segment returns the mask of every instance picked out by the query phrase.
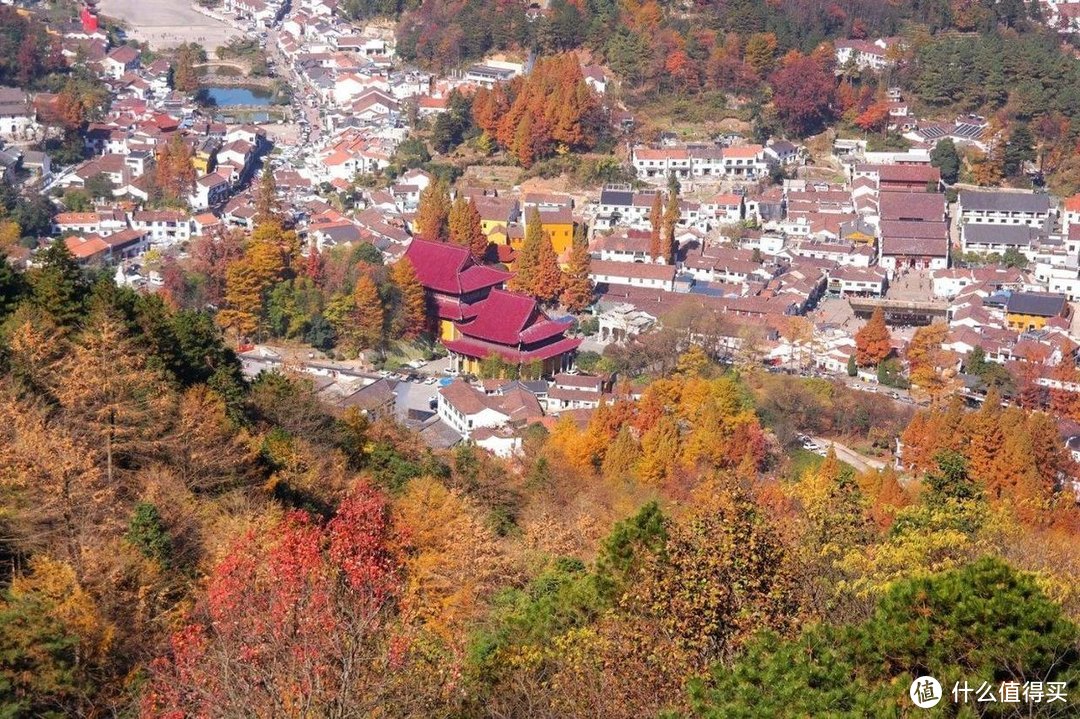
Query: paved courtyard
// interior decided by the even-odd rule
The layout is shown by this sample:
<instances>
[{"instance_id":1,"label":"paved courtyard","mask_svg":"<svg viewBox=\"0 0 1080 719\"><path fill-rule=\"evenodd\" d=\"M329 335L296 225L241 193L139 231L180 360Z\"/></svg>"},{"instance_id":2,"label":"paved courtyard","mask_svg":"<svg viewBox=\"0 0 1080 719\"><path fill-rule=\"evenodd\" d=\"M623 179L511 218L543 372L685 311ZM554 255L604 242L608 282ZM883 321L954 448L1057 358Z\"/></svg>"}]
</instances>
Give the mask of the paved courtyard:
<instances>
[{"instance_id":1,"label":"paved courtyard","mask_svg":"<svg viewBox=\"0 0 1080 719\"><path fill-rule=\"evenodd\" d=\"M887 299L917 301L933 301L933 288L930 270L908 270L902 274L897 275L889 286L887 293Z\"/></svg>"},{"instance_id":2,"label":"paved courtyard","mask_svg":"<svg viewBox=\"0 0 1080 719\"><path fill-rule=\"evenodd\" d=\"M822 298L817 307L808 317L818 325L829 325L850 330L856 329L863 323L855 315L846 299L832 298Z\"/></svg>"},{"instance_id":3,"label":"paved courtyard","mask_svg":"<svg viewBox=\"0 0 1080 719\"><path fill-rule=\"evenodd\" d=\"M436 395L439 385L435 384L429 385L417 382L400 382L395 386L396 398L395 410L399 420L403 420L407 417L409 410L421 410L427 412L434 412L429 403Z\"/></svg>"},{"instance_id":4,"label":"paved courtyard","mask_svg":"<svg viewBox=\"0 0 1080 719\"><path fill-rule=\"evenodd\" d=\"M98 7L103 15L123 22L127 29L128 37L148 43L155 49L170 48L194 41L204 46L211 55L216 48L226 44L233 38L244 34L239 27L219 21L194 9L188 0L100 0Z\"/></svg>"}]
</instances>

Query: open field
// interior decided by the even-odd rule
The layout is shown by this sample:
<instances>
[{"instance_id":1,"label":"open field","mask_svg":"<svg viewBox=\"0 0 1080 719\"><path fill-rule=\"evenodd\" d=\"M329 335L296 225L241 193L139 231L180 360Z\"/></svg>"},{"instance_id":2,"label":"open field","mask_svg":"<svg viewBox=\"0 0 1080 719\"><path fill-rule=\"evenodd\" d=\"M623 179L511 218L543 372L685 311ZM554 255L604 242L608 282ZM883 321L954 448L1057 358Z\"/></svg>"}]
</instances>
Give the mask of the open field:
<instances>
[{"instance_id":1,"label":"open field","mask_svg":"<svg viewBox=\"0 0 1080 719\"><path fill-rule=\"evenodd\" d=\"M173 48L187 42L196 42L202 45L211 53L218 47L226 44L233 38L243 34L239 28L214 19L197 11L185 0L101 0L99 7L101 14L123 22L130 38L149 43L153 49Z\"/></svg>"}]
</instances>

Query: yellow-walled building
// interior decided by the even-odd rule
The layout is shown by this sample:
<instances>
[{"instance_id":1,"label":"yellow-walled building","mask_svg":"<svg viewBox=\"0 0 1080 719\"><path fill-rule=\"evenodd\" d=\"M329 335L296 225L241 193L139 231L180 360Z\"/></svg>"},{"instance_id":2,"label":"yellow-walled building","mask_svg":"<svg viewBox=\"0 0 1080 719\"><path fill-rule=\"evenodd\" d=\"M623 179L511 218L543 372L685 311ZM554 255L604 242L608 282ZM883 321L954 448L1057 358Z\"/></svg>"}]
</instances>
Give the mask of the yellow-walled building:
<instances>
[{"instance_id":1,"label":"yellow-walled building","mask_svg":"<svg viewBox=\"0 0 1080 719\"><path fill-rule=\"evenodd\" d=\"M524 194L523 201L524 213L523 222L527 225L530 212L533 208L538 212L543 229L547 234L557 255L562 258L567 256L572 245L575 226L573 216L573 201L571 197L555 193L533 192Z\"/></svg>"},{"instance_id":2,"label":"yellow-walled building","mask_svg":"<svg viewBox=\"0 0 1080 719\"><path fill-rule=\"evenodd\" d=\"M543 230L549 237L557 255L562 256L569 251L573 243L574 223L572 212L569 208L564 207L556 210L550 210L540 209L539 213Z\"/></svg>"},{"instance_id":3,"label":"yellow-walled building","mask_svg":"<svg viewBox=\"0 0 1080 719\"><path fill-rule=\"evenodd\" d=\"M491 242L496 242L492 237L492 233L499 227L518 222L520 218L520 207L517 199L510 197L501 197L489 195L478 195L470 198L481 217L481 229Z\"/></svg>"},{"instance_id":4,"label":"yellow-walled building","mask_svg":"<svg viewBox=\"0 0 1080 719\"><path fill-rule=\"evenodd\" d=\"M197 146L193 152L191 161L193 166L200 175L205 175L212 171L216 164L216 160L217 152L220 147L220 143L212 139L208 139Z\"/></svg>"},{"instance_id":5,"label":"yellow-walled building","mask_svg":"<svg viewBox=\"0 0 1080 719\"><path fill-rule=\"evenodd\" d=\"M471 197L481 217L481 228L491 243L498 246L507 245L518 251L522 246L527 228L529 211L536 209L539 214L543 232L547 234L557 255L561 258L567 256L572 245L575 227L571 198L543 193L525 194L525 212L522 211L517 199L490 195L475 195Z\"/></svg>"},{"instance_id":6,"label":"yellow-walled building","mask_svg":"<svg viewBox=\"0 0 1080 719\"><path fill-rule=\"evenodd\" d=\"M1011 328L1021 332L1025 331L1042 329L1051 319L1068 317L1069 306L1064 296L1046 293L1026 292L1015 292L1010 295L1005 306L1007 321Z\"/></svg>"}]
</instances>

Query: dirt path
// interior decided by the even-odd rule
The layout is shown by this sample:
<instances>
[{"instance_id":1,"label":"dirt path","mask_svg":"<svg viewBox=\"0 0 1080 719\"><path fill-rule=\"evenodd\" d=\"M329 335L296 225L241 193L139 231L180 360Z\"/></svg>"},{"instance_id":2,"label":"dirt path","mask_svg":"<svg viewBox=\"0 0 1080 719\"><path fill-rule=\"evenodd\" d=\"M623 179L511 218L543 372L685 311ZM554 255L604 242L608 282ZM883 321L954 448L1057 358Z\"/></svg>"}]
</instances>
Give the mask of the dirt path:
<instances>
[{"instance_id":1,"label":"dirt path","mask_svg":"<svg viewBox=\"0 0 1080 719\"><path fill-rule=\"evenodd\" d=\"M884 469L886 463L882 461L866 457L856 452L847 446L832 440L821 437L812 437L813 440L820 445L827 448L831 446L835 451L837 458L851 465L859 472L864 472L870 469L879 470Z\"/></svg>"}]
</instances>

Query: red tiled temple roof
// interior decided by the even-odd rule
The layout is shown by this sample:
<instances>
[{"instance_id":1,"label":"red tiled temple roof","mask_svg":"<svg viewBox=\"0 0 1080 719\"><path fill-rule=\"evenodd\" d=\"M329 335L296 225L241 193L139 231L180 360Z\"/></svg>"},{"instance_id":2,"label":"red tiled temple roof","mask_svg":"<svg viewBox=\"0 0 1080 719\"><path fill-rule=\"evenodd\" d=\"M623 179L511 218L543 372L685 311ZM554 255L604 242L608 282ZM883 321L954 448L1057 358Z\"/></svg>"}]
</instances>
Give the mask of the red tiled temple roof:
<instances>
[{"instance_id":1,"label":"red tiled temple roof","mask_svg":"<svg viewBox=\"0 0 1080 719\"><path fill-rule=\"evenodd\" d=\"M534 323L519 333L520 341L525 344L532 344L543 341L562 334L569 328L570 322L559 322L547 319L543 319Z\"/></svg>"},{"instance_id":2,"label":"red tiled temple roof","mask_svg":"<svg viewBox=\"0 0 1080 719\"><path fill-rule=\"evenodd\" d=\"M438 317L442 319L457 321L466 321L475 318L477 312L475 306L467 304L455 298L438 295L434 297L434 302Z\"/></svg>"},{"instance_id":3,"label":"red tiled temple roof","mask_svg":"<svg viewBox=\"0 0 1080 719\"><path fill-rule=\"evenodd\" d=\"M500 285L512 276L511 274L497 269L481 265L472 265L459 274L459 282L462 293L466 293L488 287L494 287Z\"/></svg>"},{"instance_id":4,"label":"red tiled temple roof","mask_svg":"<svg viewBox=\"0 0 1080 719\"><path fill-rule=\"evenodd\" d=\"M548 359L577 349L582 340L563 337L570 323L551 320L538 308L536 300L528 296L497 289L491 291L486 299L468 308L476 313L472 321L456 322L455 326L462 336L455 340L444 341L444 345L452 352L475 358L483 358L495 353L510 362L517 363Z\"/></svg>"},{"instance_id":5,"label":"red tiled temple roof","mask_svg":"<svg viewBox=\"0 0 1080 719\"><path fill-rule=\"evenodd\" d=\"M404 256L410 260L414 267L420 283L427 289L453 295L459 295L488 287L495 287L510 278L510 274L502 271L476 264L466 247L452 244L413 239Z\"/></svg>"},{"instance_id":6,"label":"red tiled temple roof","mask_svg":"<svg viewBox=\"0 0 1080 719\"><path fill-rule=\"evenodd\" d=\"M516 348L467 337L456 340L447 340L443 342L447 349L455 353L478 359L482 359L494 354L500 356L507 361L514 364L525 363L536 360L545 360L577 349L583 341L579 338L564 338L553 343L527 350L520 350Z\"/></svg>"},{"instance_id":7,"label":"red tiled temple roof","mask_svg":"<svg viewBox=\"0 0 1080 719\"><path fill-rule=\"evenodd\" d=\"M543 317L537 308L535 300L529 296L493 289L486 299L476 304L477 315L474 321L457 326L462 334L482 340L507 345L518 345L521 341L521 333L536 320Z\"/></svg>"}]
</instances>

